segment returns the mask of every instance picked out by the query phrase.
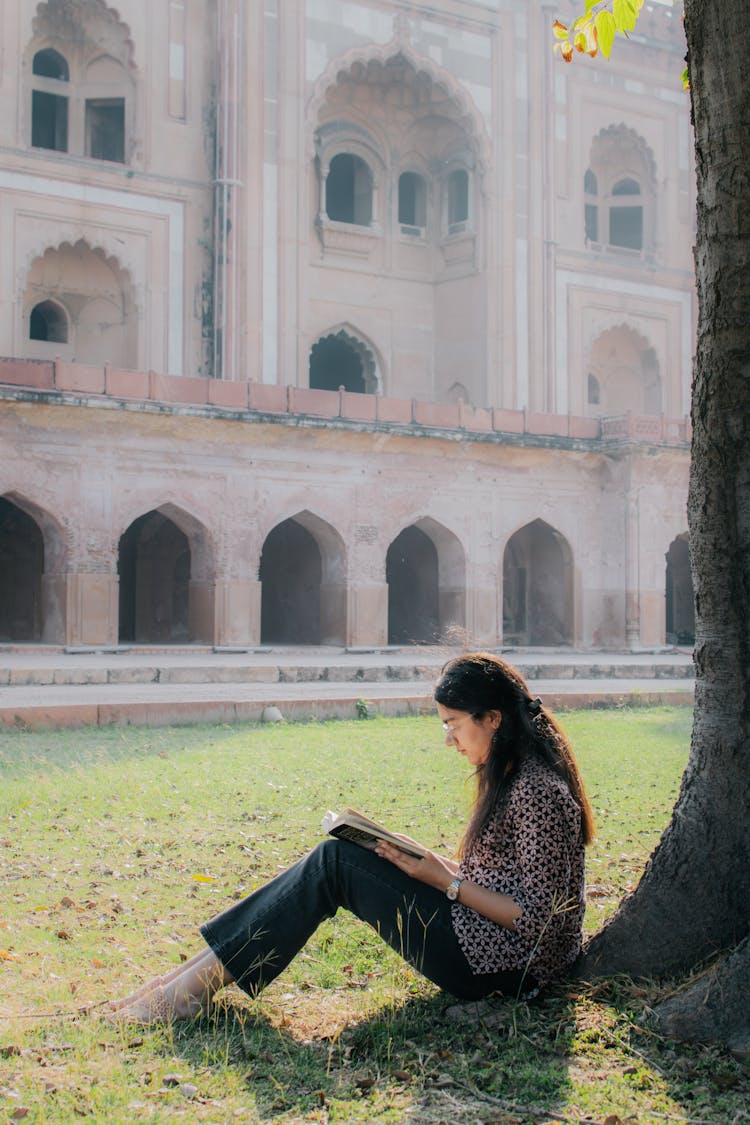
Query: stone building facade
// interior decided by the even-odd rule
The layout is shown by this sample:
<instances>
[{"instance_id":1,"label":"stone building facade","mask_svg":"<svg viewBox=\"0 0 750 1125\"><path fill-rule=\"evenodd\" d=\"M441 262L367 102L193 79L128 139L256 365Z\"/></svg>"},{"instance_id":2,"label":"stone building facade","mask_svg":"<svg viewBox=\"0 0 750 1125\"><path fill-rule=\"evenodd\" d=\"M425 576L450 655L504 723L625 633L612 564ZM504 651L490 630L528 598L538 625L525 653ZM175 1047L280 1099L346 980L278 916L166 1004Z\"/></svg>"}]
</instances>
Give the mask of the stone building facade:
<instances>
[{"instance_id":1,"label":"stone building facade","mask_svg":"<svg viewBox=\"0 0 750 1125\"><path fill-rule=\"evenodd\" d=\"M566 68L551 52L551 20L572 10L567 0L156 0L8 0L0 10L0 226L0 592L0 642L80 645L205 643L217 645L445 643L631 648L690 642L693 626L686 529L690 375L695 316L692 265L694 195L688 106L679 86L682 28L670 6L647 6L634 42L620 46L609 63L586 59Z\"/></svg>"}]
</instances>

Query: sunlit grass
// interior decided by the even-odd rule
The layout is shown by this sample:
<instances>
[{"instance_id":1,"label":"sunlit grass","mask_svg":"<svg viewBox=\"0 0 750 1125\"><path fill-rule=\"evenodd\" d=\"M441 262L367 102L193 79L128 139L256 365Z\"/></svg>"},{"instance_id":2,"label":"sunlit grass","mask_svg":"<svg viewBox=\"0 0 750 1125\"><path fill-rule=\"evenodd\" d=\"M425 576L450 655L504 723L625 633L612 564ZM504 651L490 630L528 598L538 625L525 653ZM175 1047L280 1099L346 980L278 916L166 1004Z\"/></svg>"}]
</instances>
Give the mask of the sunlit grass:
<instances>
[{"instance_id":1,"label":"sunlit grass","mask_svg":"<svg viewBox=\"0 0 750 1125\"><path fill-rule=\"evenodd\" d=\"M578 1116L636 1115L638 1122L694 1116L717 1123L732 1119L748 1081L736 1063L711 1052L675 1052L639 1027L634 1018L653 998L648 989L555 990L542 1005L496 1005L479 1025L449 1019L451 1000L415 975L366 928L341 915L320 928L300 959L255 1003L231 989L207 1020L173 1028L141 1031L66 1017L79 1006L116 995L200 948L197 924L284 867L319 841L321 816L328 807L352 804L443 851L453 851L473 794L464 761L445 748L435 719L412 719L248 727L119 728L51 733L0 734L0 857L3 893L0 923L0 1114L27 1109L26 1121L58 1123L86 1116L110 1122L165 1121L181 1115L188 1121L436 1121L538 1120L527 1106ZM687 758L691 717L688 708L577 713L564 716L596 809L599 833L588 860L592 891L586 926L593 930L639 873L668 819Z\"/></svg>"}]
</instances>

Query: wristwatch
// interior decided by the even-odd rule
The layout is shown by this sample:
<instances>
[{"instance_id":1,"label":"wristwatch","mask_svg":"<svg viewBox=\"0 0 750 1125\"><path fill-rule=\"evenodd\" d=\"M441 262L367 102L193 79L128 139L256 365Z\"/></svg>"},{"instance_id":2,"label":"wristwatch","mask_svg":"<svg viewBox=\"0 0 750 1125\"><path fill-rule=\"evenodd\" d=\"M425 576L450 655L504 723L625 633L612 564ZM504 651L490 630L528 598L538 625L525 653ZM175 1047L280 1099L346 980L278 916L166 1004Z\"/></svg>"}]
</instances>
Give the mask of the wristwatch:
<instances>
[{"instance_id":1,"label":"wristwatch","mask_svg":"<svg viewBox=\"0 0 750 1125\"><path fill-rule=\"evenodd\" d=\"M464 880L463 877L456 876L450 883L446 889L446 896L452 902L458 900L459 890L461 885Z\"/></svg>"}]
</instances>

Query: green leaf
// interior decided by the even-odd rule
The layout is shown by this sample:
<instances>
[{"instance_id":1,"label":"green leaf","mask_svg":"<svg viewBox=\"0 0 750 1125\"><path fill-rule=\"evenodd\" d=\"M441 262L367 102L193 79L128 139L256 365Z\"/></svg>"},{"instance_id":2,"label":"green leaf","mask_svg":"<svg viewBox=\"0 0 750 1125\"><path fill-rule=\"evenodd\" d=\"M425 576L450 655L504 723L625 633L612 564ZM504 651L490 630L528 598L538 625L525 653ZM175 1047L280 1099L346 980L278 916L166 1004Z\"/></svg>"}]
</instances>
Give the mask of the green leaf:
<instances>
[{"instance_id":1,"label":"green leaf","mask_svg":"<svg viewBox=\"0 0 750 1125\"><path fill-rule=\"evenodd\" d=\"M634 6L630 0L613 0L613 14L617 31L624 34L634 29L637 23L637 14Z\"/></svg>"},{"instance_id":2,"label":"green leaf","mask_svg":"<svg viewBox=\"0 0 750 1125\"><path fill-rule=\"evenodd\" d=\"M592 10L592 9L596 7L600 0L586 0L585 5L585 10L587 17Z\"/></svg>"},{"instance_id":3,"label":"green leaf","mask_svg":"<svg viewBox=\"0 0 750 1125\"><path fill-rule=\"evenodd\" d=\"M597 33L599 46L605 58L609 58L615 35L616 29L615 19L611 12L607 11L599 11L595 18L595 25Z\"/></svg>"}]
</instances>

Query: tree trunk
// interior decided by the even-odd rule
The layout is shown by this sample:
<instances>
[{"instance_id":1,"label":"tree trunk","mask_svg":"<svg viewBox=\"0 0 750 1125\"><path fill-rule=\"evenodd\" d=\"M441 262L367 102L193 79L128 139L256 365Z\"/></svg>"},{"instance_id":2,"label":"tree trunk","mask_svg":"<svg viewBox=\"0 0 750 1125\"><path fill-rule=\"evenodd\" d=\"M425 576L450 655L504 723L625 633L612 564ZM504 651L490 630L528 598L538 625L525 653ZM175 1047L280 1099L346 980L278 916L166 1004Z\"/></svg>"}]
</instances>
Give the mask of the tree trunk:
<instances>
[{"instance_id":1,"label":"tree trunk","mask_svg":"<svg viewBox=\"0 0 750 1125\"><path fill-rule=\"evenodd\" d=\"M679 973L736 946L736 953L709 978L663 1006L660 1014L669 1033L736 1043L750 1034L750 1006L748 1002L750 907L750 500L750 25L745 0L684 0L697 161L698 213L696 256L699 314L692 411L694 429L688 517L696 601L696 699L691 755L673 817L634 894L623 902L612 920L587 946L581 970L587 976L618 972L647 976ZM733 1003L719 1020L717 996L744 996L745 1004Z\"/></svg>"},{"instance_id":2,"label":"tree trunk","mask_svg":"<svg viewBox=\"0 0 750 1125\"><path fill-rule=\"evenodd\" d=\"M671 1038L701 1041L721 1041L743 1058L750 1058L750 1028L747 1023L750 1010L750 937L727 957L712 967L684 990L659 1005L657 1014L662 1031Z\"/></svg>"}]
</instances>

